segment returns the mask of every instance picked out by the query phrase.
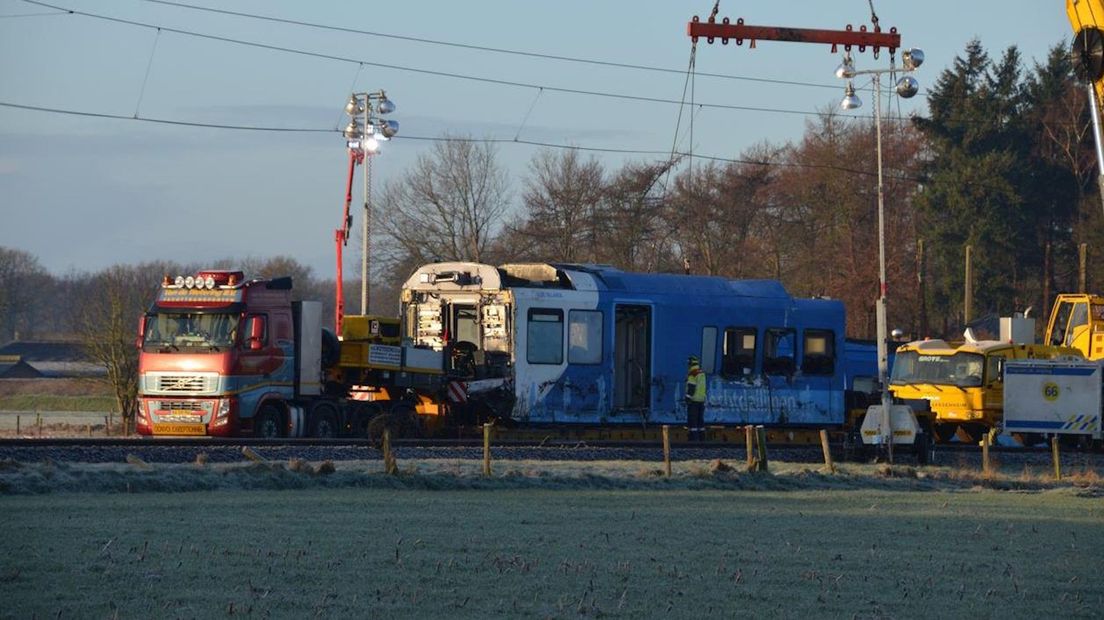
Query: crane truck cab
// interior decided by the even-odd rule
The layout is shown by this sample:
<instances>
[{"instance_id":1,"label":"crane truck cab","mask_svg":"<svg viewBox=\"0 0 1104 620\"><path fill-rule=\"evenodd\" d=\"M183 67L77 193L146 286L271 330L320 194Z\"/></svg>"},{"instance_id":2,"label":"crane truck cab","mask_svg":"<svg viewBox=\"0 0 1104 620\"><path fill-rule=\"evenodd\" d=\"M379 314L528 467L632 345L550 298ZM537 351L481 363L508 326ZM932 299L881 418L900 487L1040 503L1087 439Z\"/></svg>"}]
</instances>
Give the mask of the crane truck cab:
<instances>
[{"instance_id":1,"label":"crane truck cab","mask_svg":"<svg viewBox=\"0 0 1104 620\"><path fill-rule=\"evenodd\" d=\"M1016 359L1053 359L1063 357L1081 357L1077 350L1069 347L1034 344L1018 344L1005 340L971 341L951 344L943 340L924 340L907 343L898 348L892 370L889 389L895 397L919 413L930 411L935 441L946 442L956 436L963 441L974 442L991 429L998 428L1002 421L1004 384L1002 373L1004 361Z\"/></svg>"},{"instance_id":2,"label":"crane truck cab","mask_svg":"<svg viewBox=\"0 0 1104 620\"><path fill-rule=\"evenodd\" d=\"M1044 338L1048 345L1074 348L1084 357L1091 360L1104 359L1104 297L1090 294L1058 294L1051 312Z\"/></svg>"}]
</instances>

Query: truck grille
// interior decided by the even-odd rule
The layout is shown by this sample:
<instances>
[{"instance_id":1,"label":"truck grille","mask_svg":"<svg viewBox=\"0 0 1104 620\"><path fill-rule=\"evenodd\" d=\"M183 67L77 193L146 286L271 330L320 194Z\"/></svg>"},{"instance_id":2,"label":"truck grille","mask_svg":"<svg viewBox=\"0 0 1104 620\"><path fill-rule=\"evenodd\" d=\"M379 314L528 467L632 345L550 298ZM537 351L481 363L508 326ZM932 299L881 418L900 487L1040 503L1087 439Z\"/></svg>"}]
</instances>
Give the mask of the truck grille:
<instances>
[{"instance_id":1,"label":"truck grille","mask_svg":"<svg viewBox=\"0 0 1104 620\"><path fill-rule=\"evenodd\" d=\"M147 373L145 384L147 394L216 394L218 389L218 375L214 373L192 373L188 374L152 373Z\"/></svg>"}]
</instances>

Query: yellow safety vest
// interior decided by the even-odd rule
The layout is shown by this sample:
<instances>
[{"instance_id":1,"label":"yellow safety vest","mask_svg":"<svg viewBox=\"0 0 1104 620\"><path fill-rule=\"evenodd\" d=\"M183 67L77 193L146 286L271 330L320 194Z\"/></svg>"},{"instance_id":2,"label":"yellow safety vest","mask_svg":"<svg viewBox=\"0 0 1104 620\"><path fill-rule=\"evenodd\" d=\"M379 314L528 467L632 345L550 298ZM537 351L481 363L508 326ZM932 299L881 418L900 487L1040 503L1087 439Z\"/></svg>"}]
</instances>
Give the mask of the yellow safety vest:
<instances>
[{"instance_id":1,"label":"yellow safety vest","mask_svg":"<svg viewBox=\"0 0 1104 620\"><path fill-rule=\"evenodd\" d=\"M686 397L695 402L706 402L706 374L696 365L691 367L686 380Z\"/></svg>"}]
</instances>

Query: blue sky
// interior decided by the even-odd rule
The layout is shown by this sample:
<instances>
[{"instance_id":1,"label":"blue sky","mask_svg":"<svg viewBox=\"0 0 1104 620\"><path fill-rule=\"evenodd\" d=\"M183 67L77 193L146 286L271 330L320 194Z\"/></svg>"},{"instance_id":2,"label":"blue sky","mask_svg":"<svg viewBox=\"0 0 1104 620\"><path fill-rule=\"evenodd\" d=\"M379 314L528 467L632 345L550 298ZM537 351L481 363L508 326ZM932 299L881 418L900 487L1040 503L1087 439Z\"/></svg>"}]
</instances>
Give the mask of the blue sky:
<instances>
[{"instance_id":1,"label":"blue sky","mask_svg":"<svg viewBox=\"0 0 1104 620\"><path fill-rule=\"evenodd\" d=\"M339 224L347 157L343 138L332 130L345 122L341 109L350 91L385 89L396 103L401 132L374 161L375 187L398 177L433 144L426 140L446 133L630 151L670 151L680 106L550 90L558 88L681 101L691 46L685 26L693 15L708 16L713 3L648 0L468 1L399 2L255 0L184 0L180 3L406 37L677 70L657 72L536 58L270 22L141 0L43 0L46 5L154 26L147 27L73 14L18 0L0 0L0 103L126 117L122 119L67 115L0 106L0 245L28 250L55 274L160 258L190 262L229 257L289 255L312 267L319 277L333 274L333 229ZM754 144L799 139L813 113L838 103L844 87L832 74L840 59L826 46L762 41L755 48L698 44L694 102L778 111L701 108L695 117L692 151L697 154L734 158ZM1060 0L873 2L883 28L897 27L905 47L922 47L927 63L914 77L929 86L975 36L994 57L1015 43L1029 65L1072 35ZM719 15L759 25L835 29L871 23L868 0L747 0L721 3ZM508 142L498 146L499 159L515 180L515 199L535 147ZM129 120L135 116L185 122L317 130L308 132L245 131L160 124ZM595 153L611 169L629 159L657 159L657 155ZM888 67L885 53L876 62L869 51L855 56L857 69ZM322 58L237 44L213 36L334 57ZM926 110L923 92L900 106L902 113ZM525 84L516 86L410 71L396 67ZM692 148L685 131L679 138L681 151ZM868 92L858 113L872 113ZM801 83L794 85L734 78L754 78Z\"/></svg>"}]
</instances>

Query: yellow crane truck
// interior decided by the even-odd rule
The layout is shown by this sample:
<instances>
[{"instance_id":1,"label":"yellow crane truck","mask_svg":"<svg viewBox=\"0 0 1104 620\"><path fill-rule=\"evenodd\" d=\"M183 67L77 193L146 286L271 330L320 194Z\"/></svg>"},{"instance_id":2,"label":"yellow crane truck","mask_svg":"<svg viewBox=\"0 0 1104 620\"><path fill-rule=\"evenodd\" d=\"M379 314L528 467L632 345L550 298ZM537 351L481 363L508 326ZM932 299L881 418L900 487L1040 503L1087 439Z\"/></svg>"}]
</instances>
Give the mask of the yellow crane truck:
<instances>
[{"instance_id":1,"label":"yellow crane truck","mask_svg":"<svg viewBox=\"0 0 1104 620\"><path fill-rule=\"evenodd\" d=\"M937 442L947 442L956 436L962 441L977 442L983 434L999 427L1002 421L1004 388L1002 372L1004 361L1024 359L1059 359L1067 357L1083 358L1077 349L1059 344L1035 344L1023 341L1033 338L1013 338L1005 328L1002 337L996 340L972 340L953 344L943 340L924 340L907 343L897 348L890 380L890 390L896 399L910 406L919 417L932 419L932 435ZM1034 332L1033 319L1017 319L1029 323L1017 333Z\"/></svg>"}]
</instances>

